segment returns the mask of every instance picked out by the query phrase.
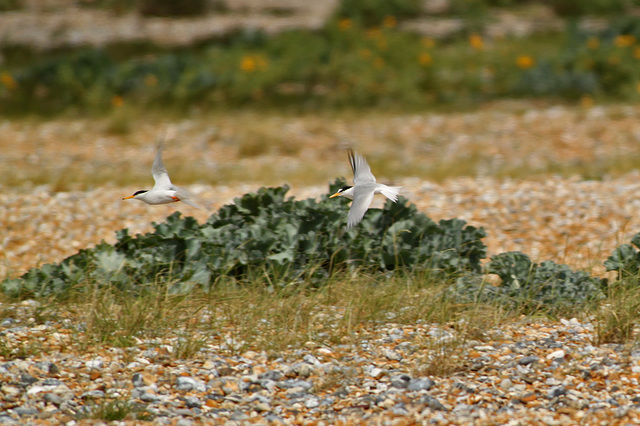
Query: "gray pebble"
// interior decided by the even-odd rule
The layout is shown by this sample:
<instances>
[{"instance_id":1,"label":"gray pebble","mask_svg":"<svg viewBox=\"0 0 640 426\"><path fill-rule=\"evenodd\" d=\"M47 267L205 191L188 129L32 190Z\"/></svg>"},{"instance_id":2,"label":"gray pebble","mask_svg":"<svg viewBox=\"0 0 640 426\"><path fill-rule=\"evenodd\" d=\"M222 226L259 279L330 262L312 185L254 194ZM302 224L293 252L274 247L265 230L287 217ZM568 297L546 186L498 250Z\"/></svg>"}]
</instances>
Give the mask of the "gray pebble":
<instances>
[{"instance_id":1,"label":"gray pebble","mask_svg":"<svg viewBox=\"0 0 640 426\"><path fill-rule=\"evenodd\" d=\"M35 366L41 370L49 374L58 374L59 372L59 368L53 362L47 361L40 361L42 362L37 362L36 361Z\"/></svg>"},{"instance_id":2,"label":"gray pebble","mask_svg":"<svg viewBox=\"0 0 640 426\"><path fill-rule=\"evenodd\" d=\"M85 365L87 369L102 369L104 366L104 362L100 359L94 359L96 360L92 360L86 361Z\"/></svg>"},{"instance_id":3,"label":"gray pebble","mask_svg":"<svg viewBox=\"0 0 640 426\"><path fill-rule=\"evenodd\" d=\"M538 361L539 359L539 357L535 356L526 356L522 358L518 361L519 366L520 365L528 365Z\"/></svg>"},{"instance_id":4,"label":"gray pebble","mask_svg":"<svg viewBox=\"0 0 640 426\"><path fill-rule=\"evenodd\" d=\"M198 408L202 407L203 403L202 402L198 397L193 396L189 396L185 398L185 405L190 408Z\"/></svg>"},{"instance_id":5,"label":"gray pebble","mask_svg":"<svg viewBox=\"0 0 640 426\"><path fill-rule=\"evenodd\" d=\"M88 391L81 394L81 398L86 399L99 399L104 397L105 395L104 391L100 390L91 390L93 391Z\"/></svg>"},{"instance_id":6,"label":"gray pebble","mask_svg":"<svg viewBox=\"0 0 640 426\"><path fill-rule=\"evenodd\" d=\"M383 348L382 351L382 355L386 357L387 359L396 361L400 361L403 359L402 355L398 352L387 348Z\"/></svg>"},{"instance_id":7,"label":"gray pebble","mask_svg":"<svg viewBox=\"0 0 640 426\"><path fill-rule=\"evenodd\" d=\"M22 417L23 416L34 415L39 413L39 412L36 408L29 406L22 406L15 408L13 411L18 415Z\"/></svg>"},{"instance_id":8,"label":"gray pebble","mask_svg":"<svg viewBox=\"0 0 640 426\"><path fill-rule=\"evenodd\" d=\"M284 376L284 374L280 371L276 370L272 370L261 374L257 377L261 380L266 380L277 381L281 380Z\"/></svg>"},{"instance_id":9,"label":"gray pebble","mask_svg":"<svg viewBox=\"0 0 640 426\"><path fill-rule=\"evenodd\" d=\"M41 383L41 385L46 386L58 386L63 385L63 382L57 379L51 378L45 378Z\"/></svg>"},{"instance_id":10,"label":"gray pebble","mask_svg":"<svg viewBox=\"0 0 640 426\"><path fill-rule=\"evenodd\" d=\"M555 386L550 389L547 395L549 399L555 398L562 395L564 395L568 392L564 386Z\"/></svg>"},{"instance_id":11,"label":"gray pebble","mask_svg":"<svg viewBox=\"0 0 640 426\"><path fill-rule=\"evenodd\" d=\"M409 385L411 381L411 377L409 375L405 374L401 374L391 377L391 386L402 389L406 389Z\"/></svg>"},{"instance_id":12,"label":"gray pebble","mask_svg":"<svg viewBox=\"0 0 640 426\"><path fill-rule=\"evenodd\" d=\"M269 392L271 392L276 388L277 384L277 382L273 380L260 380L258 383L261 387Z\"/></svg>"},{"instance_id":13,"label":"gray pebble","mask_svg":"<svg viewBox=\"0 0 640 426\"><path fill-rule=\"evenodd\" d=\"M395 415L400 416L405 416L409 414L409 413L404 403L399 403L397 404L391 408L391 410Z\"/></svg>"},{"instance_id":14,"label":"gray pebble","mask_svg":"<svg viewBox=\"0 0 640 426\"><path fill-rule=\"evenodd\" d=\"M46 393L43 398L44 401L50 403L55 404L53 405L59 406L62 404L63 400L59 395L52 393Z\"/></svg>"},{"instance_id":15,"label":"gray pebble","mask_svg":"<svg viewBox=\"0 0 640 426\"><path fill-rule=\"evenodd\" d=\"M300 387L306 390L310 389L313 387L313 383L308 381L291 379L290 380L286 380L277 382L277 386L282 389L288 389L298 387Z\"/></svg>"},{"instance_id":16,"label":"gray pebble","mask_svg":"<svg viewBox=\"0 0 640 426\"><path fill-rule=\"evenodd\" d=\"M432 396L430 395L423 395L425 396L421 397L420 402L427 405L430 409L438 411L448 411L446 407L438 400Z\"/></svg>"},{"instance_id":17,"label":"gray pebble","mask_svg":"<svg viewBox=\"0 0 640 426\"><path fill-rule=\"evenodd\" d=\"M304 404L306 408L308 408L310 409L318 407L320 404L320 402L318 398L316 397L311 397L306 400Z\"/></svg>"},{"instance_id":18,"label":"gray pebble","mask_svg":"<svg viewBox=\"0 0 640 426\"><path fill-rule=\"evenodd\" d=\"M303 357L303 361L309 364L314 365L320 365L321 363L316 357L310 354L308 354Z\"/></svg>"},{"instance_id":19,"label":"gray pebble","mask_svg":"<svg viewBox=\"0 0 640 426\"><path fill-rule=\"evenodd\" d=\"M410 391L415 391L428 390L432 388L435 384L435 383L432 379L428 378L421 378L419 379L411 379L407 388Z\"/></svg>"},{"instance_id":20,"label":"gray pebble","mask_svg":"<svg viewBox=\"0 0 640 426\"><path fill-rule=\"evenodd\" d=\"M135 373L132 377L132 382L134 387L138 388L139 387L144 387L145 385L143 379L143 377L141 373Z\"/></svg>"},{"instance_id":21,"label":"gray pebble","mask_svg":"<svg viewBox=\"0 0 640 426\"><path fill-rule=\"evenodd\" d=\"M38 382L38 379L27 373L22 373L20 376L20 383L24 385L30 385L36 382Z\"/></svg>"},{"instance_id":22,"label":"gray pebble","mask_svg":"<svg viewBox=\"0 0 640 426\"><path fill-rule=\"evenodd\" d=\"M147 391L140 393L139 399L145 402L156 402L161 400L160 396L154 393L146 392Z\"/></svg>"},{"instance_id":23,"label":"gray pebble","mask_svg":"<svg viewBox=\"0 0 640 426\"><path fill-rule=\"evenodd\" d=\"M176 379L176 388L181 391L188 391L195 390L203 392L207 389L203 382L197 380L190 377L181 376Z\"/></svg>"}]
</instances>

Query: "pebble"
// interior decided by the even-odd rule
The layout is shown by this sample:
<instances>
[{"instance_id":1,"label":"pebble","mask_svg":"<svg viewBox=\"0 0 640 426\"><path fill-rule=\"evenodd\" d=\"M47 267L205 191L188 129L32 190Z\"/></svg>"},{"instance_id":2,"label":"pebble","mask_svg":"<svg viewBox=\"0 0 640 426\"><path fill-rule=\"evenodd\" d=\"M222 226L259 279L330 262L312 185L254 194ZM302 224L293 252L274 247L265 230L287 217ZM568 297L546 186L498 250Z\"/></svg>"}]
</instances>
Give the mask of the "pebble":
<instances>
[{"instance_id":1,"label":"pebble","mask_svg":"<svg viewBox=\"0 0 640 426\"><path fill-rule=\"evenodd\" d=\"M419 323L408 326L388 322L367 325L367 337L352 336L357 343L317 348L320 343L265 356L257 350L236 354L243 342L231 339L209 342L191 359L160 358L154 348L176 343L139 337L138 348L102 348L89 355L67 338L73 331L81 341L82 327L72 330L63 319L53 319L47 324L36 325L14 312L0 323L0 336L5 341L36 342L44 349L23 359L0 358L0 424L78 424L77 417L88 403L101 403L115 396L133 404L143 404L151 422L158 424L314 424L489 424L609 424L616 418L623 424L640 424L640 352L618 345L596 345L595 325L572 318L558 321L531 321L487 331L488 341L460 344L459 351L468 362L454 373L427 377L420 373L429 350L411 351L415 336L427 336L435 342L457 342L460 336L438 324ZM489 254L515 249L556 259L559 246L574 261L606 255L640 225L636 212L640 204L640 180L635 172L596 181L554 177L535 182L487 177L451 179L439 184L415 178L399 179L410 199L433 219L460 217L474 225L488 227ZM4 187L1 195L3 240L2 250L15 274L41 262L57 261L103 239L112 242L114 231L128 226L133 233L150 231L150 221L161 221L174 206L156 209L140 204L117 205L124 192L119 187L57 193L41 186L28 191ZM582 149L590 131L605 127L597 119L581 121L565 109L548 108L521 115L536 127L554 117L573 118L563 133L574 157L583 162ZM415 140L430 140L431 132L448 130L441 125L428 126L437 116L400 117L390 129L416 127ZM201 193L222 204L261 185L226 187L201 186ZM485 112L453 117L496 130L477 137L506 134L500 126L516 116L501 113L507 120L487 121ZM532 156L511 157L514 148L505 141L518 139L510 136L497 141L495 148L520 165ZM325 185L292 189L292 195L307 197L325 193ZM638 134L639 117L621 117L629 130L616 135ZM26 300L17 304L19 310L36 309L38 302ZM470 148L474 138L456 144L458 153ZM47 251L33 250L35 233ZM13 144L6 142L9 158L15 160ZM606 156L607 143L596 149L598 156ZM57 152L35 135L46 152ZM195 212L201 222L211 211ZM2 137L16 132L12 123ZM101 373L92 381L90 373ZM621 148L629 150L621 138ZM0 268L0 276L10 271Z\"/></svg>"},{"instance_id":2,"label":"pebble","mask_svg":"<svg viewBox=\"0 0 640 426\"><path fill-rule=\"evenodd\" d=\"M422 324L407 326L378 324L367 332L369 345L344 345L332 349L332 356L323 361L324 354L314 349L284 351L276 359L257 356L253 360L237 355L220 355L220 345L205 346L194 358L167 364L160 360L138 365L135 371L122 368L108 369L108 365L126 365L125 360L142 354L151 343L141 339L141 348L104 348L100 383L82 379L89 374L88 362L70 346L65 353L46 351L25 359L0 360L0 374L5 383L0 386L1 424L20 424L43 422L49 424L67 423L69 417L85 415L88 401L93 405L116 398L135 404L144 404L146 413L157 424L271 424L297 424L299 417L326 425L366 419L383 424L433 423L470 424L493 418L492 424L549 424L568 425L576 423L597 425L610 419L623 419L628 424L640 423L640 407L637 389L640 376L633 368L640 365L640 351L626 352L618 345L593 346L594 332L591 324L567 324L560 322L532 322L526 324L506 325L487 333L495 338L486 345L461 344L459 350L470 358L486 357L483 367L462 369L454 374L436 377L412 375L425 359L407 352L400 363L390 360L379 351L381 347L414 344L415 336L440 335L437 325ZM47 344L46 330L21 327L2 331L7 338L35 339ZM311 375L303 377L296 372L301 363L318 370ZM329 373L339 375L329 386L321 380ZM45 377L51 369L51 364L56 366L55 377ZM210 374L213 368L226 374L220 377ZM548 343L552 341L561 344L561 350ZM524 352L537 354L515 356ZM568 353L583 355L568 357Z\"/></svg>"},{"instance_id":3,"label":"pebble","mask_svg":"<svg viewBox=\"0 0 640 426\"><path fill-rule=\"evenodd\" d=\"M197 390L202 392L205 391L205 386L203 382L189 377L185 377L181 376L176 379L176 388L181 391L186 391Z\"/></svg>"},{"instance_id":4,"label":"pebble","mask_svg":"<svg viewBox=\"0 0 640 426\"><path fill-rule=\"evenodd\" d=\"M519 365L528 365L533 363L539 360L539 357L535 356L524 356L526 357L522 357L518 362Z\"/></svg>"}]
</instances>

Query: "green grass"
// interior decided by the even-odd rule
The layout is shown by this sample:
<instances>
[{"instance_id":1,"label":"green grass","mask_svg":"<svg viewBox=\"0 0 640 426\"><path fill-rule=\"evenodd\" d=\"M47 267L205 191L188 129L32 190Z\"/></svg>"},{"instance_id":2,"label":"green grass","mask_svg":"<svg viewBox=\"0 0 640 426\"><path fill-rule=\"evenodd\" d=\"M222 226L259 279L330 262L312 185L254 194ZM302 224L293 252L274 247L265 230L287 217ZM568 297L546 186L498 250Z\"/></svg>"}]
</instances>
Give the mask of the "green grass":
<instances>
[{"instance_id":1,"label":"green grass","mask_svg":"<svg viewBox=\"0 0 640 426\"><path fill-rule=\"evenodd\" d=\"M89 410L84 414L79 416L79 419L97 419L111 422L112 421L133 420L133 419L142 421L147 420L151 420L150 416L140 407L136 404L125 400L114 399L116 400L104 401L98 404L89 405Z\"/></svg>"},{"instance_id":2,"label":"green grass","mask_svg":"<svg viewBox=\"0 0 640 426\"><path fill-rule=\"evenodd\" d=\"M250 349L275 353L293 348L300 348L312 341L317 345L356 344L363 331L388 322L396 324L413 324L420 320L429 323L450 323L463 319L478 328L458 327L460 335L477 337L477 330L495 326L506 318L493 309L484 309L476 305L462 305L448 299L442 291L449 283L435 281L427 276L406 275L388 278L382 275L357 274L337 277L320 289L299 285L277 289L268 286L268 282L248 285L231 280L220 282L215 291L208 293L195 291L188 296L174 296L167 294L165 286L151 286L149 291L138 297L112 289L87 292L82 289L72 290L63 298L49 300L48 304L60 317L69 318L76 324L72 342L85 350L104 346L127 347L139 344L140 339L161 338L172 344L176 360L195 357L210 344L222 343L226 352L236 354ZM6 346L2 351L8 355L16 351Z\"/></svg>"},{"instance_id":3,"label":"green grass","mask_svg":"<svg viewBox=\"0 0 640 426\"><path fill-rule=\"evenodd\" d=\"M517 309L510 311L496 304L460 303L446 296L444 290L450 283L425 276L406 274L389 278L381 275L356 274L333 278L327 285L319 289L302 286L274 289L265 282L248 285L235 281L220 282L218 288L210 293L196 292L187 297L170 296L162 285L151 286L147 293L137 298L115 291L72 291L65 299L49 299L46 304L58 319L65 318L65 327L75 329L65 348L90 352L102 348L139 346L149 339L170 347L169 356L173 360L202 359L212 350L223 355L238 355L250 350L273 356L308 347L325 347L334 350L339 344L356 349L362 340L370 339L380 326L414 327L418 324L430 325L450 336L417 335L410 350L418 353L405 368L414 376L449 376L469 368L471 364L467 355L469 345L500 340L492 333L502 326L528 320ZM594 344L616 343L632 344L639 339L635 330L639 320L640 291L631 281L612 285L606 301L580 313L580 317L590 319L596 325ZM52 350L35 337L15 345L5 342L0 343L0 359L28 358ZM119 401L106 401L91 408L87 418L118 420L142 415L132 406ZM331 389L345 377L327 374L318 379L316 390ZM14 304L2 296L0 305L6 310ZM565 317L572 317L576 312L568 310Z\"/></svg>"},{"instance_id":4,"label":"green grass","mask_svg":"<svg viewBox=\"0 0 640 426\"><path fill-rule=\"evenodd\" d=\"M616 281L609 286L607 300L599 306L595 313L596 337L595 344L615 343L624 344L637 340L636 329L640 323L640 288L638 288L638 277L630 277L620 281Z\"/></svg>"}]
</instances>

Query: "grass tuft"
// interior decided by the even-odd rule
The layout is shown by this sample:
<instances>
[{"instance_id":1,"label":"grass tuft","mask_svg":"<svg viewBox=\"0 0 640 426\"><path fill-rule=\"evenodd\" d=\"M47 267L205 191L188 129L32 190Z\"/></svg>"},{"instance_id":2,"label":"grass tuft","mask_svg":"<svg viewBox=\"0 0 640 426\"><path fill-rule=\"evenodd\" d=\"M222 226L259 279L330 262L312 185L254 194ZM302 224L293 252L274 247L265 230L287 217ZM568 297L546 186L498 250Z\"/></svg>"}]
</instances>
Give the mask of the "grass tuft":
<instances>
[{"instance_id":1,"label":"grass tuft","mask_svg":"<svg viewBox=\"0 0 640 426\"><path fill-rule=\"evenodd\" d=\"M630 343L634 338L634 332L635 328L640 321L640 289L637 285L638 276L615 282L608 287L608 299L597 310L595 315L596 335L596 344L614 343L623 344Z\"/></svg>"},{"instance_id":2,"label":"grass tuft","mask_svg":"<svg viewBox=\"0 0 640 426\"><path fill-rule=\"evenodd\" d=\"M139 420L150 420L149 416L145 414L144 410L136 404L126 400L115 399L111 401L107 401L88 407L88 411L78 417L82 419L96 419L108 421L118 421L134 419Z\"/></svg>"}]
</instances>

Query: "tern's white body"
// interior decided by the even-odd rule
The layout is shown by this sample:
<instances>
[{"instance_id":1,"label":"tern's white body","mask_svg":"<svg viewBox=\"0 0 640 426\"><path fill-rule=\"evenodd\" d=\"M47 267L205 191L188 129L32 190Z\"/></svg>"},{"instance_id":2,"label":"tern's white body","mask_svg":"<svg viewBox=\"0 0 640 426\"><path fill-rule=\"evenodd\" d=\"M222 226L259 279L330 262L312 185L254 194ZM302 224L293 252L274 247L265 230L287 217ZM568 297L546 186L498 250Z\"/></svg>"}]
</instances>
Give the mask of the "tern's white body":
<instances>
[{"instance_id":1,"label":"tern's white body","mask_svg":"<svg viewBox=\"0 0 640 426\"><path fill-rule=\"evenodd\" d=\"M152 167L152 173L155 183L154 187L150 190L144 190L138 191L132 195L122 199L134 199L139 200L151 205L164 204L181 201L196 208L201 208L197 204L190 200L190 193L185 189L172 184L167 171L162 161L161 154L162 148L159 146Z\"/></svg>"},{"instance_id":2,"label":"tern's white body","mask_svg":"<svg viewBox=\"0 0 640 426\"><path fill-rule=\"evenodd\" d=\"M354 186L342 188L330 197L340 196L344 196L353 200L347 219L347 230L359 223L368 209L372 201L375 194L382 194L393 202L397 201L399 191L402 187L388 186L377 182L365 158L361 155L350 150L348 154L350 163L354 174Z\"/></svg>"}]
</instances>

